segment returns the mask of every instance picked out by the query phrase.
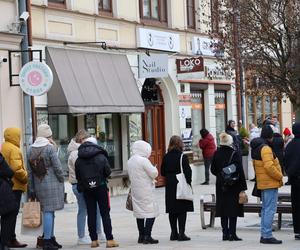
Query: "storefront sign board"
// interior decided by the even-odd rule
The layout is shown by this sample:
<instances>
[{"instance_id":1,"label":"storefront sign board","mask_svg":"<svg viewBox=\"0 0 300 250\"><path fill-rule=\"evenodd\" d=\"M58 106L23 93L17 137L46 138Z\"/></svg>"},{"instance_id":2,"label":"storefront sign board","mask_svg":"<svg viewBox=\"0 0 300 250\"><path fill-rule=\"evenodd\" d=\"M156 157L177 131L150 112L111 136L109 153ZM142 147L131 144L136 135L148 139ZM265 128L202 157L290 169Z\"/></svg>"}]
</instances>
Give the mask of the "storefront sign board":
<instances>
[{"instance_id":1,"label":"storefront sign board","mask_svg":"<svg viewBox=\"0 0 300 250\"><path fill-rule=\"evenodd\" d=\"M49 67L49 66L44 63L37 61L33 61L26 63L21 69L19 75L19 83L22 90L27 94L31 96L39 96L44 94L49 91L52 85L53 81L53 76L52 71Z\"/></svg>"},{"instance_id":2,"label":"storefront sign board","mask_svg":"<svg viewBox=\"0 0 300 250\"><path fill-rule=\"evenodd\" d=\"M145 54L141 54L138 58L139 58L139 78L148 78L167 77L168 75L168 55L166 54L152 54L149 56Z\"/></svg>"},{"instance_id":3,"label":"storefront sign board","mask_svg":"<svg viewBox=\"0 0 300 250\"><path fill-rule=\"evenodd\" d=\"M204 67L203 58L201 57L191 57L193 58L176 59L177 73L186 73L195 72L204 71Z\"/></svg>"},{"instance_id":4,"label":"storefront sign board","mask_svg":"<svg viewBox=\"0 0 300 250\"><path fill-rule=\"evenodd\" d=\"M152 29L139 28L137 29L138 47L143 48L153 49L174 52L179 52L180 50L180 41L179 34L154 30Z\"/></svg>"},{"instance_id":5,"label":"storefront sign board","mask_svg":"<svg viewBox=\"0 0 300 250\"><path fill-rule=\"evenodd\" d=\"M209 38L201 37L193 37L192 44L193 54L207 56L212 56L212 57L216 56L216 49L214 45L218 42L214 40Z\"/></svg>"}]
</instances>

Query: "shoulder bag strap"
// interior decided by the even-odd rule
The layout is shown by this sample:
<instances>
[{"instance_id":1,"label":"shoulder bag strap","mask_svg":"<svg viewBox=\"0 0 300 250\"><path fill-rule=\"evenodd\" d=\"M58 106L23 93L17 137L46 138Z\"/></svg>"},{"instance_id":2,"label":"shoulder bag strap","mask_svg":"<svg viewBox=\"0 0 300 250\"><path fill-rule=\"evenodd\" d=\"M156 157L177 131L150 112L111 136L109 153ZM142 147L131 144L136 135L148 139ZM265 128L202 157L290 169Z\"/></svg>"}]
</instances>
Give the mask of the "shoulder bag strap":
<instances>
[{"instance_id":1,"label":"shoulder bag strap","mask_svg":"<svg viewBox=\"0 0 300 250\"><path fill-rule=\"evenodd\" d=\"M234 150L231 155L228 162L228 165L230 165L233 157L236 151Z\"/></svg>"},{"instance_id":2,"label":"shoulder bag strap","mask_svg":"<svg viewBox=\"0 0 300 250\"><path fill-rule=\"evenodd\" d=\"M180 165L181 173L183 173L183 169L182 164L183 153L182 152L180 159Z\"/></svg>"}]
</instances>

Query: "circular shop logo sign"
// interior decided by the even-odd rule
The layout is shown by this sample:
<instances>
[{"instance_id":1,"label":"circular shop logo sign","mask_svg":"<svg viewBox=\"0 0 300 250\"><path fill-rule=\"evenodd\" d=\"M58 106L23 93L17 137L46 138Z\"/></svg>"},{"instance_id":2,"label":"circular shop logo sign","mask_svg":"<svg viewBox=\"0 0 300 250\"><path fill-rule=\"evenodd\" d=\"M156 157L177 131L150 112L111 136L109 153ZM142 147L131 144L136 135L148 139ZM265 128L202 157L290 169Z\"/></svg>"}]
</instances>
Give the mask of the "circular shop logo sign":
<instances>
[{"instance_id":1,"label":"circular shop logo sign","mask_svg":"<svg viewBox=\"0 0 300 250\"><path fill-rule=\"evenodd\" d=\"M53 81L53 75L51 70L48 65L44 63L36 61L32 61L30 62L25 64L20 71L19 76L19 83L22 90L27 94L31 96L37 96L42 95L48 92L52 85Z\"/></svg>"}]
</instances>

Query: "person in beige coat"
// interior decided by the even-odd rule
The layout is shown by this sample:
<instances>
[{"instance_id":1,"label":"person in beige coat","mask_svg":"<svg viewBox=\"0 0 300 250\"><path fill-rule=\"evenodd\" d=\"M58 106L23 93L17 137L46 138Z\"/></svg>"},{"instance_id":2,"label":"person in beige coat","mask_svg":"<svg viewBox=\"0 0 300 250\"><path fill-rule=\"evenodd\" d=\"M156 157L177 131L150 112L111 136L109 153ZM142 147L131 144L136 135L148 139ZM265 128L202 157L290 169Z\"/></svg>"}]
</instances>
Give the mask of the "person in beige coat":
<instances>
[{"instance_id":1,"label":"person in beige coat","mask_svg":"<svg viewBox=\"0 0 300 250\"><path fill-rule=\"evenodd\" d=\"M132 155L128 161L128 172L131 183L131 191L133 207L133 213L134 217L136 217L139 234L138 243L149 244L155 244L159 242L151 237L151 233L152 229L155 219L159 214L159 210L158 205L156 201L155 194L155 179L158 175L158 171L156 167L152 165L149 159L148 159L151 153L151 145L144 141L140 140L133 143L132 150Z\"/></svg>"}]
</instances>

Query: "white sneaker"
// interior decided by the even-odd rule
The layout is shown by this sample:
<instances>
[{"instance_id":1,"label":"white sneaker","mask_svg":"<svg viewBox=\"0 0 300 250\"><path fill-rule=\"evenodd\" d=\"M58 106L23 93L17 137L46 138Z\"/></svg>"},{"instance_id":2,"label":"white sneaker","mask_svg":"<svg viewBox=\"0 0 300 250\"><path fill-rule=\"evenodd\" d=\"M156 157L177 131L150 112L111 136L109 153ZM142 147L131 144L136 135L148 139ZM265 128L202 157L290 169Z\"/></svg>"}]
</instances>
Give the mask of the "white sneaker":
<instances>
[{"instance_id":1,"label":"white sneaker","mask_svg":"<svg viewBox=\"0 0 300 250\"><path fill-rule=\"evenodd\" d=\"M80 245L87 245L91 244L91 242L90 238L89 238L85 236L86 237L78 238L77 244Z\"/></svg>"},{"instance_id":2,"label":"white sneaker","mask_svg":"<svg viewBox=\"0 0 300 250\"><path fill-rule=\"evenodd\" d=\"M106 238L104 234L102 233L100 233L99 232L98 237L99 242L104 243L102 242L106 242Z\"/></svg>"}]
</instances>

